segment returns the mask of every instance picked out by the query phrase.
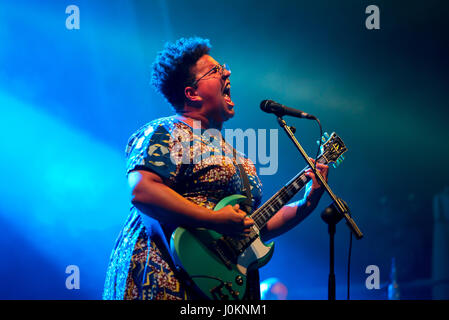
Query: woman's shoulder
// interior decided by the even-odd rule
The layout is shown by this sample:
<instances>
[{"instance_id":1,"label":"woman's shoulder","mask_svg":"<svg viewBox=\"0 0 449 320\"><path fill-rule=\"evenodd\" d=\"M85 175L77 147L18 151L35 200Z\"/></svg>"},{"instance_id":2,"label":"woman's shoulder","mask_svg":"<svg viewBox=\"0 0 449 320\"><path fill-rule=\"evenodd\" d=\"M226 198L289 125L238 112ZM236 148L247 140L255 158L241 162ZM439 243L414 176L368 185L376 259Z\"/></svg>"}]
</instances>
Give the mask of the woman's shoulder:
<instances>
[{"instance_id":1,"label":"woman's shoulder","mask_svg":"<svg viewBox=\"0 0 449 320\"><path fill-rule=\"evenodd\" d=\"M155 131L160 128L164 128L167 132L171 132L176 129L180 127L188 127L187 125L180 120L175 116L170 116L168 117L164 117L152 120L153 121L148 122L142 126L137 130L135 132L132 136L143 134L147 136L154 132Z\"/></svg>"},{"instance_id":2,"label":"woman's shoulder","mask_svg":"<svg viewBox=\"0 0 449 320\"><path fill-rule=\"evenodd\" d=\"M134 146L141 144L146 140L153 139L155 135L157 136L166 135L168 139L175 130L189 130L189 127L175 116L169 116L156 119L148 122L142 126L131 135L128 141L126 149L126 153L129 153Z\"/></svg>"}]
</instances>

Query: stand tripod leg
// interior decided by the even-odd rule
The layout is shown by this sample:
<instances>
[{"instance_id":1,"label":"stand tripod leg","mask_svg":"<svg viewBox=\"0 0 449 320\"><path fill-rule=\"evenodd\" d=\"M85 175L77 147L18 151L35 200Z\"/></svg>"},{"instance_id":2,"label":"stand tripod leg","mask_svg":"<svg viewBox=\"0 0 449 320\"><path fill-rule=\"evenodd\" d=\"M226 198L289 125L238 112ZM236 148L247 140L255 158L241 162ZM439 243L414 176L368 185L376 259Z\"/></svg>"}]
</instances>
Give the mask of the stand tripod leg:
<instances>
[{"instance_id":1,"label":"stand tripod leg","mask_svg":"<svg viewBox=\"0 0 449 320\"><path fill-rule=\"evenodd\" d=\"M336 285L335 281L334 264L334 238L336 229L336 225L332 223L331 222L328 226L329 233L330 239L329 241L330 267L328 282L328 300L336 300Z\"/></svg>"}]
</instances>

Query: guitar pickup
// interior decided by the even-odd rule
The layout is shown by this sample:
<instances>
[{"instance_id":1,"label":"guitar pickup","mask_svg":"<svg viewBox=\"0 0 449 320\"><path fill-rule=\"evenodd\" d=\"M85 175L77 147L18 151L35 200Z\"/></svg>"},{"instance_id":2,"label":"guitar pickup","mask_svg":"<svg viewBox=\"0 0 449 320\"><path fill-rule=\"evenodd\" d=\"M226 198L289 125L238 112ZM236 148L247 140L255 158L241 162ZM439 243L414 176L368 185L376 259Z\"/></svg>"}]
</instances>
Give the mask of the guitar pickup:
<instances>
[{"instance_id":1,"label":"guitar pickup","mask_svg":"<svg viewBox=\"0 0 449 320\"><path fill-rule=\"evenodd\" d=\"M222 237L213 242L213 248L228 269L232 270L231 264L235 263L237 260L237 256L238 252L236 252L232 245L232 243L229 243L227 239L224 238L226 237Z\"/></svg>"}]
</instances>

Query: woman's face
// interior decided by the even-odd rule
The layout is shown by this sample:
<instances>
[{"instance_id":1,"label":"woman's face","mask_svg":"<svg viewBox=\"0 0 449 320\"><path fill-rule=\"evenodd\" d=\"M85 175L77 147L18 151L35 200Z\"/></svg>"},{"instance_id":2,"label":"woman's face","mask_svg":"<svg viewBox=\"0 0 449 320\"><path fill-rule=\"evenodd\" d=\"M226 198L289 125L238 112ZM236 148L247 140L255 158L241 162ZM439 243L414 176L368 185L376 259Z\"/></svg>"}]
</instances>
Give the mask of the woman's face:
<instances>
[{"instance_id":1,"label":"woman's face","mask_svg":"<svg viewBox=\"0 0 449 320\"><path fill-rule=\"evenodd\" d=\"M208 55L205 55L200 58L192 69L192 71L195 75L195 79L200 79L197 83L196 91L201 100L201 108L207 118L217 123L221 123L233 117L235 112L233 103L230 96L230 82L229 78L231 73L229 70L223 69L215 59ZM220 66L211 72L210 72L215 66Z\"/></svg>"}]
</instances>

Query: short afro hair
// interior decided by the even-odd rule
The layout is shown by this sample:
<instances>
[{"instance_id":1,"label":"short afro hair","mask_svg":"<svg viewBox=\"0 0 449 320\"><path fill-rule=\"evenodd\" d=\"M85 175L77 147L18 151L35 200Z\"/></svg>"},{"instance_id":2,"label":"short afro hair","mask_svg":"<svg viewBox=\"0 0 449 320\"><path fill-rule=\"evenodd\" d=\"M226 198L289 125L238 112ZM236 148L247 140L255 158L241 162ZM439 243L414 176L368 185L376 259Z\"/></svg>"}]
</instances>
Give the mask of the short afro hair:
<instances>
[{"instance_id":1,"label":"short afro hair","mask_svg":"<svg viewBox=\"0 0 449 320\"><path fill-rule=\"evenodd\" d=\"M151 84L155 87L157 91L161 93L176 112L180 113L184 107L185 99L184 88L193 84L195 75L191 74L190 69L203 55L208 54L211 48L209 40L198 37L182 38L173 43L166 42L164 49L159 52L152 66Z\"/></svg>"}]
</instances>

